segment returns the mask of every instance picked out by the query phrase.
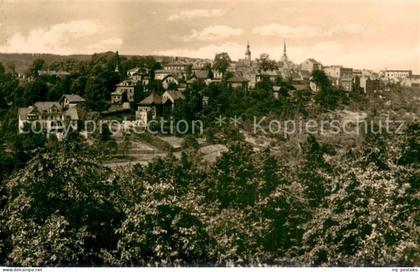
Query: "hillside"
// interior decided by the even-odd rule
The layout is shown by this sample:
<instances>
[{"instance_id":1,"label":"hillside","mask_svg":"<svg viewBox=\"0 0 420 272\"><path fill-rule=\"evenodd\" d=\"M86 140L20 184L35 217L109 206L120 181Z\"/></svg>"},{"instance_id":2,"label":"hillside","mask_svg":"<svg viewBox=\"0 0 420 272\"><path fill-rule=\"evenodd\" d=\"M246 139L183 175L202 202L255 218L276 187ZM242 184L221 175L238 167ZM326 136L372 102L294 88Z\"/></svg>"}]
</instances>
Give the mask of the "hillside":
<instances>
[{"instance_id":1,"label":"hillside","mask_svg":"<svg viewBox=\"0 0 420 272\"><path fill-rule=\"evenodd\" d=\"M82 61L86 61L90 60L92 55L87 54L75 55L66 55L44 54L18 53L0 53L0 63L3 63L5 67L8 71L14 66L16 72L21 74L26 72L35 60L39 58L43 59L47 65L56 62L64 62L69 60ZM151 56L160 62L175 58L171 56ZM145 57L138 55L119 55L122 57L132 58L133 57ZM187 60L191 61L196 59L183 57L179 60ZM103 52L97 54L105 54L110 52Z\"/></svg>"}]
</instances>

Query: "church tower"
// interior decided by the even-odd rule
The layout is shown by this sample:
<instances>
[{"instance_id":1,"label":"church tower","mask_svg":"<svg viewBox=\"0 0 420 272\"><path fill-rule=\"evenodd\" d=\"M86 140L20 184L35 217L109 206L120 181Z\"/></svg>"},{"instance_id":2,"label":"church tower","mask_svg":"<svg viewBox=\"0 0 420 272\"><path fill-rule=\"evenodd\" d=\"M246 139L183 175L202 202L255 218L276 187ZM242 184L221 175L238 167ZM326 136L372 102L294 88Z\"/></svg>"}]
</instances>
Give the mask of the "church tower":
<instances>
[{"instance_id":1,"label":"church tower","mask_svg":"<svg viewBox=\"0 0 420 272\"><path fill-rule=\"evenodd\" d=\"M282 61L287 61L288 59L287 54L286 43L284 39L284 50L283 48L284 53L283 51Z\"/></svg>"},{"instance_id":2,"label":"church tower","mask_svg":"<svg viewBox=\"0 0 420 272\"><path fill-rule=\"evenodd\" d=\"M245 60L246 60L250 62L251 60L251 54L249 42L247 42L247 49L245 53Z\"/></svg>"},{"instance_id":3,"label":"church tower","mask_svg":"<svg viewBox=\"0 0 420 272\"><path fill-rule=\"evenodd\" d=\"M288 55L286 53L286 43L284 39L284 55Z\"/></svg>"},{"instance_id":4,"label":"church tower","mask_svg":"<svg viewBox=\"0 0 420 272\"><path fill-rule=\"evenodd\" d=\"M283 67L284 66L289 64L289 60L287 54L286 47L286 43L284 39L284 44L283 55L281 59L281 62L283 63Z\"/></svg>"}]
</instances>

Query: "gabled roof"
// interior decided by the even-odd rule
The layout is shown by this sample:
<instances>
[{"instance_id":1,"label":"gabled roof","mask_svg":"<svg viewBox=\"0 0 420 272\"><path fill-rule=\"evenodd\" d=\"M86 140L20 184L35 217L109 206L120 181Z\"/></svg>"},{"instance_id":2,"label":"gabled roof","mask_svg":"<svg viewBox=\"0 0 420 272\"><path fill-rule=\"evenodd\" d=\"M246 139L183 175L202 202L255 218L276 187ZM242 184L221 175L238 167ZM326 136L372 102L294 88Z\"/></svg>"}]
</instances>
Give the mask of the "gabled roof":
<instances>
[{"instance_id":1,"label":"gabled roof","mask_svg":"<svg viewBox=\"0 0 420 272\"><path fill-rule=\"evenodd\" d=\"M24 108L20 108L18 109L18 113L19 119L23 119L22 120L26 119L26 118L28 114L31 109L30 108L26 108L26 107Z\"/></svg>"},{"instance_id":2,"label":"gabled roof","mask_svg":"<svg viewBox=\"0 0 420 272\"><path fill-rule=\"evenodd\" d=\"M72 120L77 120L79 119L77 109L73 107L74 108L69 108L65 113L66 117L68 117Z\"/></svg>"},{"instance_id":3,"label":"gabled roof","mask_svg":"<svg viewBox=\"0 0 420 272\"><path fill-rule=\"evenodd\" d=\"M115 85L115 87L132 87L136 84L131 80L124 80Z\"/></svg>"},{"instance_id":4,"label":"gabled roof","mask_svg":"<svg viewBox=\"0 0 420 272\"><path fill-rule=\"evenodd\" d=\"M33 105L41 112L45 111L49 111L52 107L56 107L59 110L61 110L61 106L58 102L48 101L40 101L42 102L37 102Z\"/></svg>"},{"instance_id":5,"label":"gabled roof","mask_svg":"<svg viewBox=\"0 0 420 272\"><path fill-rule=\"evenodd\" d=\"M139 71L141 69L138 67L137 67L127 70L127 73L135 73Z\"/></svg>"},{"instance_id":6,"label":"gabled roof","mask_svg":"<svg viewBox=\"0 0 420 272\"><path fill-rule=\"evenodd\" d=\"M47 101L40 101L42 102L37 102L32 106L31 106L24 108L19 108L18 111L18 115L20 119L25 120L27 119L28 115L35 113L36 114L41 114L44 112L49 112L49 111L52 107L56 107L58 111L59 115L64 113L66 117L68 117L72 120L77 120L79 119L78 114L78 112L76 108L71 108L63 112L62 109L61 105L57 102Z\"/></svg>"},{"instance_id":7,"label":"gabled roof","mask_svg":"<svg viewBox=\"0 0 420 272\"><path fill-rule=\"evenodd\" d=\"M140 67L137 67L127 70L127 75L143 75L148 73L149 71L149 69L148 68Z\"/></svg>"},{"instance_id":8,"label":"gabled roof","mask_svg":"<svg viewBox=\"0 0 420 272\"><path fill-rule=\"evenodd\" d=\"M304 61L306 62L307 61L311 62L315 64L319 64L319 62L312 58L309 58Z\"/></svg>"},{"instance_id":9,"label":"gabled roof","mask_svg":"<svg viewBox=\"0 0 420 272\"><path fill-rule=\"evenodd\" d=\"M171 77L175 79L177 79L177 77L175 77L172 73L167 75L163 78L163 80L167 80L166 79Z\"/></svg>"},{"instance_id":10,"label":"gabled roof","mask_svg":"<svg viewBox=\"0 0 420 272\"><path fill-rule=\"evenodd\" d=\"M162 103L162 97L154 92L151 93L151 94L141 101L140 100L139 105L147 106L152 105L161 105Z\"/></svg>"},{"instance_id":11,"label":"gabled roof","mask_svg":"<svg viewBox=\"0 0 420 272\"><path fill-rule=\"evenodd\" d=\"M170 91L166 91L166 93L170 96L171 96L174 101L180 99L185 100L185 96L179 91L171 90Z\"/></svg>"},{"instance_id":12,"label":"gabled roof","mask_svg":"<svg viewBox=\"0 0 420 272\"><path fill-rule=\"evenodd\" d=\"M80 102L84 102L85 100L85 99L78 95L72 94L64 94L60 99L59 101L63 101L61 100L65 98L71 103Z\"/></svg>"},{"instance_id":13,"label":"gabled roof","mask_svg":"<svg viewBox=\"0 0 420 272\"><path fill-rule=\"evenodd\" d=\"M280 91L281 87L279 86L274 86L272 87L273 91L277 92Z\"/></svg>"}]
</instances>

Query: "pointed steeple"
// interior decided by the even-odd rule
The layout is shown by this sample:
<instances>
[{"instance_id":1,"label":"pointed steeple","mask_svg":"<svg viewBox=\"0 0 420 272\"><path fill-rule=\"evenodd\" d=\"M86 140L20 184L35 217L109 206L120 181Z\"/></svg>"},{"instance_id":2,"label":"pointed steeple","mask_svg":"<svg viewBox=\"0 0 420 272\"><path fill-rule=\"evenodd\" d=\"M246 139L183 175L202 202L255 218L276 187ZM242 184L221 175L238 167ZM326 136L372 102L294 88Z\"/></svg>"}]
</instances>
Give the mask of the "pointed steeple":
<instances>
[{"instance_id":1,"label":"pointed steeple","mask_svg":"<svg viewBox=\"0 0 420 272\"><path fill-rule=\"evenodd\" d=\"M245 59L250 61L251 59L251 53L250 48L249 41L247 41L247 47L245 55Z\"/></svg>"},{"instance_id":2,"label":"pointed steeple","mask_svg":"<svg viewBox=\"0 0 420 272\"><path fill-rule=\"evenodd\" d=\"M283 63L283 67L288 67L289 65L289 60L287 55L286 46L286 42L284 39L284 47L283 52L284 50L283 56L281 58L281 62Z\"/></svg>"},{"instance_id":3,"label":"pointed steeple","mask_svg":"<svg viewBox=\"0 0 420 272\"><path fill-rule=\"evenodd\" d=\"M118 51L116 51L115 56L115 70L113 70L117 73L119 73L119 66L120 62L119 55Z\"/></svg>"},{"instance_id":4,"label":"pointed steeple","mask_svg":"<svg viewBox=\"0 0 420 272\"><path fill-rule=\"evenodd\" d=\"M284 39L284 55L286 55L286 41Z\"/></svg>"}]
</instances>

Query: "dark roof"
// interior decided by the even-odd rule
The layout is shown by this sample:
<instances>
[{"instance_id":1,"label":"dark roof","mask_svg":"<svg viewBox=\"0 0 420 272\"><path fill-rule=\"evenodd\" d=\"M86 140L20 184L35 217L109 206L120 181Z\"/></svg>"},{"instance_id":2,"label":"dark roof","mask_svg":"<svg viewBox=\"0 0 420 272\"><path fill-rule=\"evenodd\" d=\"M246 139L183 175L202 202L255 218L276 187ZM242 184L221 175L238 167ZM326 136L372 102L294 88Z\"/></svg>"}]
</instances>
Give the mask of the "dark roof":
<instances>
[{"instance_id":1,"label":"dark roof","mask_svg":"<svg viewBox=\"0 0 420 272\"><path fill-rule=\"evenodd\" d=\"M234 83L240 83L247 82L249 81L241 76L235 76L227 80L227 82Z\"/></svg>"},{"instance_id":2,"label":"dark roof","mask_svg":"<svg viewBox=\"0 0 420 272\"><path fill-rule=\"evenodd\" d=\"M149 72L149 69L145 67L137 67L127 70L127 74L131 74L135 75L138 74L136 75L147 73Z\"/></svg>"},{"instance_id":3,"label":"dark roof","mask_svg":"<svg viewBox=\"0 0 420 272\"><path fill-rule=\"evenodd\" d=\"M67 98L67 99L70 103L75 102L84 102L85 100L85 99L78 95L72 94L64 94L60 99L60 101L65 98Z\"/></svg>"},{"instance_id":4,"label":"dark roof","mask_svg":"<svg viewBox=\"0 0 420 272\"><path fill-rule=\"evenodd\" d=\"M295 89L299 91L300 90L305 90L309 89L309 86L306 84L292 84L292 85Z\"/></svg>"},{"instance_id":5,"label":"dark roof","mask_svg":"<svg viewBox=\"0 0 420 272\"><path fill-rule=\"evenodd\" d=\"M315 63L315 64L319 64L319 62L312 58L309 58L304 61L309 61Z\"/></svg>"},{"instance_id":6,"label":"dark roof","mask_svg":"<svg viewBox=\"0 0 420 272\"><path fill-rule=\"evenodd\" d=\"M171 73L167 75L162 79L165 80L170 77L174 78L175 79L179 78L178 77L174 75Z\"/></svg>"},{"instance_id":7,"label":"dark roof","mask_svg":"<svg viewBox=\"0 0 420 272\"><path fill-rule=\"evenodd\" d=\"M141 101L140 100L139 105L145 105L143 106L152 105L161 105L162 103L162 97L154 92L153 91L150 95Z\"/></svg>"},{"instance_id":8,"label":"dark roof","mask_svg":"<svg viewBox=\"0 0 420 272\"><path fill-rule=\"evenodd\" d=\"M208 75L208 71L206 70L193 70L193 75L195 75L197 79L207 79Z\"/></svg>"}]
</instances>

